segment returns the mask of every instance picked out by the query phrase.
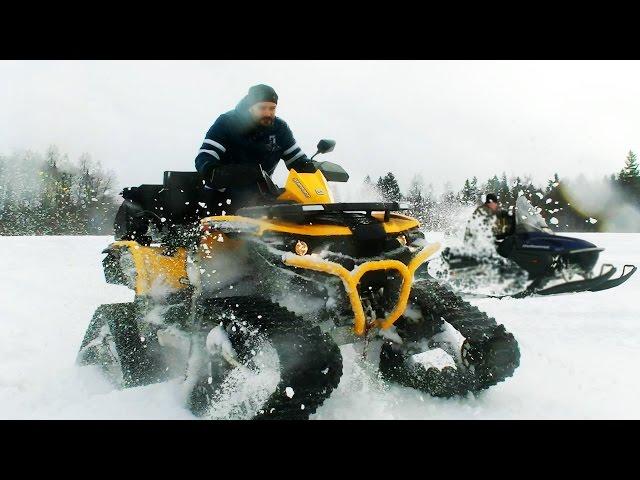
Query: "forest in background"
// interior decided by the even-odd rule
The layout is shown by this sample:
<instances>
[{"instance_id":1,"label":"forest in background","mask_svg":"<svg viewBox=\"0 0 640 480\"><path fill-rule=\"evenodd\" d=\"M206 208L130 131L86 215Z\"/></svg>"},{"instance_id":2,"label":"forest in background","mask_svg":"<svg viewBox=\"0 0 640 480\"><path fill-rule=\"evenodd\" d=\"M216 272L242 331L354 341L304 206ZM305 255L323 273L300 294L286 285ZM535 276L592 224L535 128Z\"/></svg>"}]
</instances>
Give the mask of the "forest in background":
<instances>
[{"instance_id":1,"label":"forest in background","mask_svg":"<svg viewBox=\"0 0 640 480\"><path fill-rule=\"evenodd\" d=\"M113 190L115 179L113 172L105 171L98 162L93 161L90 155L85 153L76 162L71 162L67 156L60 153L57 147L51 146L43 155L29 151L7 156L0 156L0 235L103 235L113 234L113 221L121 200Z\"/></svg>"},{"instance_id":2,"label":"forest in background","mask_svg":"<svg viewBox=\"0 0 640 480\"><path fill-rule=\"evenodd\" d=\"M392 171L374 181L367 175L362 186L363 197L374 195L381 200L407 202L410 208L407 213L417 218L428 230L449 232L462 220L460 216L482 202L486 193L496 193L502 206L511 212L519 195L525 195L553 229L558 231L617 232L633 231L640 232L640 173L636 156L631 150L624 161L621 170L597 181L588 180L582 175L572 179L561 178L556 174L543 185L535 185L529 176L494 175L482 182L476 177L467 179L458 191L449 183L445 183L443 193L436 195L432 184L427 184L419 174L415 174L406 192L402 191ZM74 162L52 145L43 155L28 151L0 157L0 235L113 235L113 219L122 200L115 189L116 179L113 172L105 170L85 152Z\"/></svg>"},{"instance_id":3,"label":"forest in background","mask_svg":"<svg viewBox=\"0 0 640 480\"><path fill-rule=\"evenodd\" d=\"M640 172L636 155L630 150L620 171L595 181L588 180L583 174L571 179L560 178L557 173L543 185L535 185L530 176L520 176L494 175L481 183L476 176L466 180L459 191L447 183L442 194L436 195L432 184L426 184L421 174L414 176L406 192L402 192L394 174L390 172L374 181L369 176L365 177L363 191L374 191L380 199L407 202L410 207L409 214L419 219L430 230L448 232L459 220L460 214L482 203L487 192L496 194L502 207L512 213L518 197L524 195L553 229L558 231L589 232L640 232Z\"/></svg>"}]
</instances>

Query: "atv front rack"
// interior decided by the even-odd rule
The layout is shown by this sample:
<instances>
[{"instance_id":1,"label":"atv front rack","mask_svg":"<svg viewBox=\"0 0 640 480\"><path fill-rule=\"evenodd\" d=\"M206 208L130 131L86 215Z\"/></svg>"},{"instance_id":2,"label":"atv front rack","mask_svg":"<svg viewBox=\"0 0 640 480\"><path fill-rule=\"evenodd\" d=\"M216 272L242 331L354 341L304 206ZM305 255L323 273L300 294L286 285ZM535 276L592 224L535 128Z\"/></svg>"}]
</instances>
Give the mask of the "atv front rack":
<instances>
[{"instance_id":1,"label":"atv front rack","mask_svg":"<svg viewBox=\"0 0 640 480\"><path fill-rule=\"evenodd\" d=\"M281 204L262 206L240 208L235 214L239 216L244 216L252 218L265 218L272 219L276 218L290 220L302 220L309 217L334 213L355 212L363 212L370 217L373 212L384 212L384 222L389 221L391 212L396 211L408 210L409 206L404 203L393 202L385 203L378 202L376 203L341 203L319 204Z\"/></svg>"},{"instance_id":2,"label":"atv front rack","mask_svg":"<svg viewBox=\"0 0 640 480\"><path fill-rule=\"evenodd\" d=\"M383 329L389 329L405 311L410 294L415 271L432 255L440 249L440 243L433 243L420 250L407 265L397 260L388 259L363 263L351 271L346 269L340 264L309 255L300 256L292 253L283 254L283 261L286 265L301 268L322 272L337 276L342 280L354 314L354 331L356 335L362 335L373 325L367 325L363 306L357 288L362 277L368 272L379 270L395 270L399 272L402 278L402 284L397 305L391 313L384 319L376 319L374 324Z\"/></svg>"}]
</instances>

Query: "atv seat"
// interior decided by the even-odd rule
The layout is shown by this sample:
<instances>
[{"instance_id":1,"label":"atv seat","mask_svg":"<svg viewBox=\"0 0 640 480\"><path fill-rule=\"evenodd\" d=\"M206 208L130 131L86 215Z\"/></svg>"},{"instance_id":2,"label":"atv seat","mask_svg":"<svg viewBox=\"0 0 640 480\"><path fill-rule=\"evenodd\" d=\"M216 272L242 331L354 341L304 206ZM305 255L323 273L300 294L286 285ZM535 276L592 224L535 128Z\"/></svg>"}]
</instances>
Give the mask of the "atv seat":
<instances>
[{"instance_id":1,"label":"atv seat","mask_svg":"<svg viewBox=\"0 0 640 480\"><path fill-rule=\"evenodd\" d=\"M149 227L152 223L163 234L184 226L191 229L201 218L214 215L233 214L237 208L235 200L231 204L228 193L204 188L204 180L199 172L164 171L163 185L144 185L126 188L121 193L125 200L117 213L114 225L116 237L120 239L135 239L140 240L150 232Z\"/></svg>"},{"instance_id":2,"label":"atv seat","mask_svg":"<svg viewBox=\"0 0 640 480\"><path fill-rule=\"evenodd\" d=\"M204 184L204 180L199 172L189 172L169 171L165 171L164 174L163 186L166 188L193 192L203 188Z\"/></svg>"}]
</instances>

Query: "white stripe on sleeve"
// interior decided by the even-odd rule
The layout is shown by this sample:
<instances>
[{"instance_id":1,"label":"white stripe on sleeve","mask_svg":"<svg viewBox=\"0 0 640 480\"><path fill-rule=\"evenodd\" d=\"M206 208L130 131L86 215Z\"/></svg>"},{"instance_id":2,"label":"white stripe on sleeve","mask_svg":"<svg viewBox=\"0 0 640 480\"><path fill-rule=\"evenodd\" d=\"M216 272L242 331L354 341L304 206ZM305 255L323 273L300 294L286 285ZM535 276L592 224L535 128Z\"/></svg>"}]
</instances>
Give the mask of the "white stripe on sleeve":
<instances>
[{"instance_id":1,"label":"white stripe on sleeve","mask_svg":"<svg viewBox=\"0 0 640 480\"><path fill-rule=\"evenodd\" d=\"M209 139L205 139L204 142L205 143L209 144L219 149L222 153L226 152L226 148L224 146L219 143Z\"/></svg>"},{"instance_id":2,"label":"white stripe on sleeve","mask_svg":"<svg viewBox=\"0 0 640 480\"><path fill-rule=\"evenodd\" d=\"M298 143L294 143L294 145L285 151L284 151L282 155L284 156L287 155L292 152L297 148L299 148L297 144Z\"/></svg>"},{"instance_id":3,"label":"white stripe on sleeve","mask_svg":"<svg viewBox=\"0 0 640 480\"><path fill-rule=\"evenodd\" d=\"M290 159L289 160L285 160L285 163L287 166L294 162L295 160L304 155L304 152L300 151L300 152Z\"/></svg>"},{"instance_id":4,"label":"white stripe on sleeve","mask_svg":"<svg viewBox=\"0 0 640 480\"><path fill-rule=\"evenodd\" d=\"M213 156L219 160L220 160L218 153L213 150L202 149L198 151L198 154L203 153L207 153Z\"/></svg>"}]
</instances>

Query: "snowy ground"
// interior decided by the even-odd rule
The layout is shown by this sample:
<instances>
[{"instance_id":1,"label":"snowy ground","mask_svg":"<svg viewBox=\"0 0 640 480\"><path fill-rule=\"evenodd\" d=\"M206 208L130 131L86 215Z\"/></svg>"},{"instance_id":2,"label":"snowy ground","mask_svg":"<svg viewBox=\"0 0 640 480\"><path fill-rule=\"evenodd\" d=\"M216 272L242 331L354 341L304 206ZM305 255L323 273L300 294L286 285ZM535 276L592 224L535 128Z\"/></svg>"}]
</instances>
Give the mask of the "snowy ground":
<instances>
[{"instance_id":1,"label":"snowy ground","mask_svg":"<svg viewBox=\"0 0 640 480\"><path fill-rule=\"evenodd\" d=\"M513 332L521 347L521 364L513 377L477 397L450 400L434 399L406 388L384 386L356 360L351 346L342 347L345 370L339 387L312 418L323 419L372 419L447 418L451 419L552 418L640 418L640 308L640 273L622 286L606 292L580 294L550 298L507 300L481 299L473 302ZM89 367L78 368L74 363L79 344L92 313L99 304L130 301L134 294L124 287L105 284L103 277L100 252L111 240L107 237L0 237L0 263L3 267L0 284L0 418L7 419L124 419L189 419L194 417L183 407L179 385L174 382L113 392L96 369ZM600 259L620 266L625 263L640 264L640 234L580 234L586 239L606 248Z\"/></svg>"}]
</instances>

